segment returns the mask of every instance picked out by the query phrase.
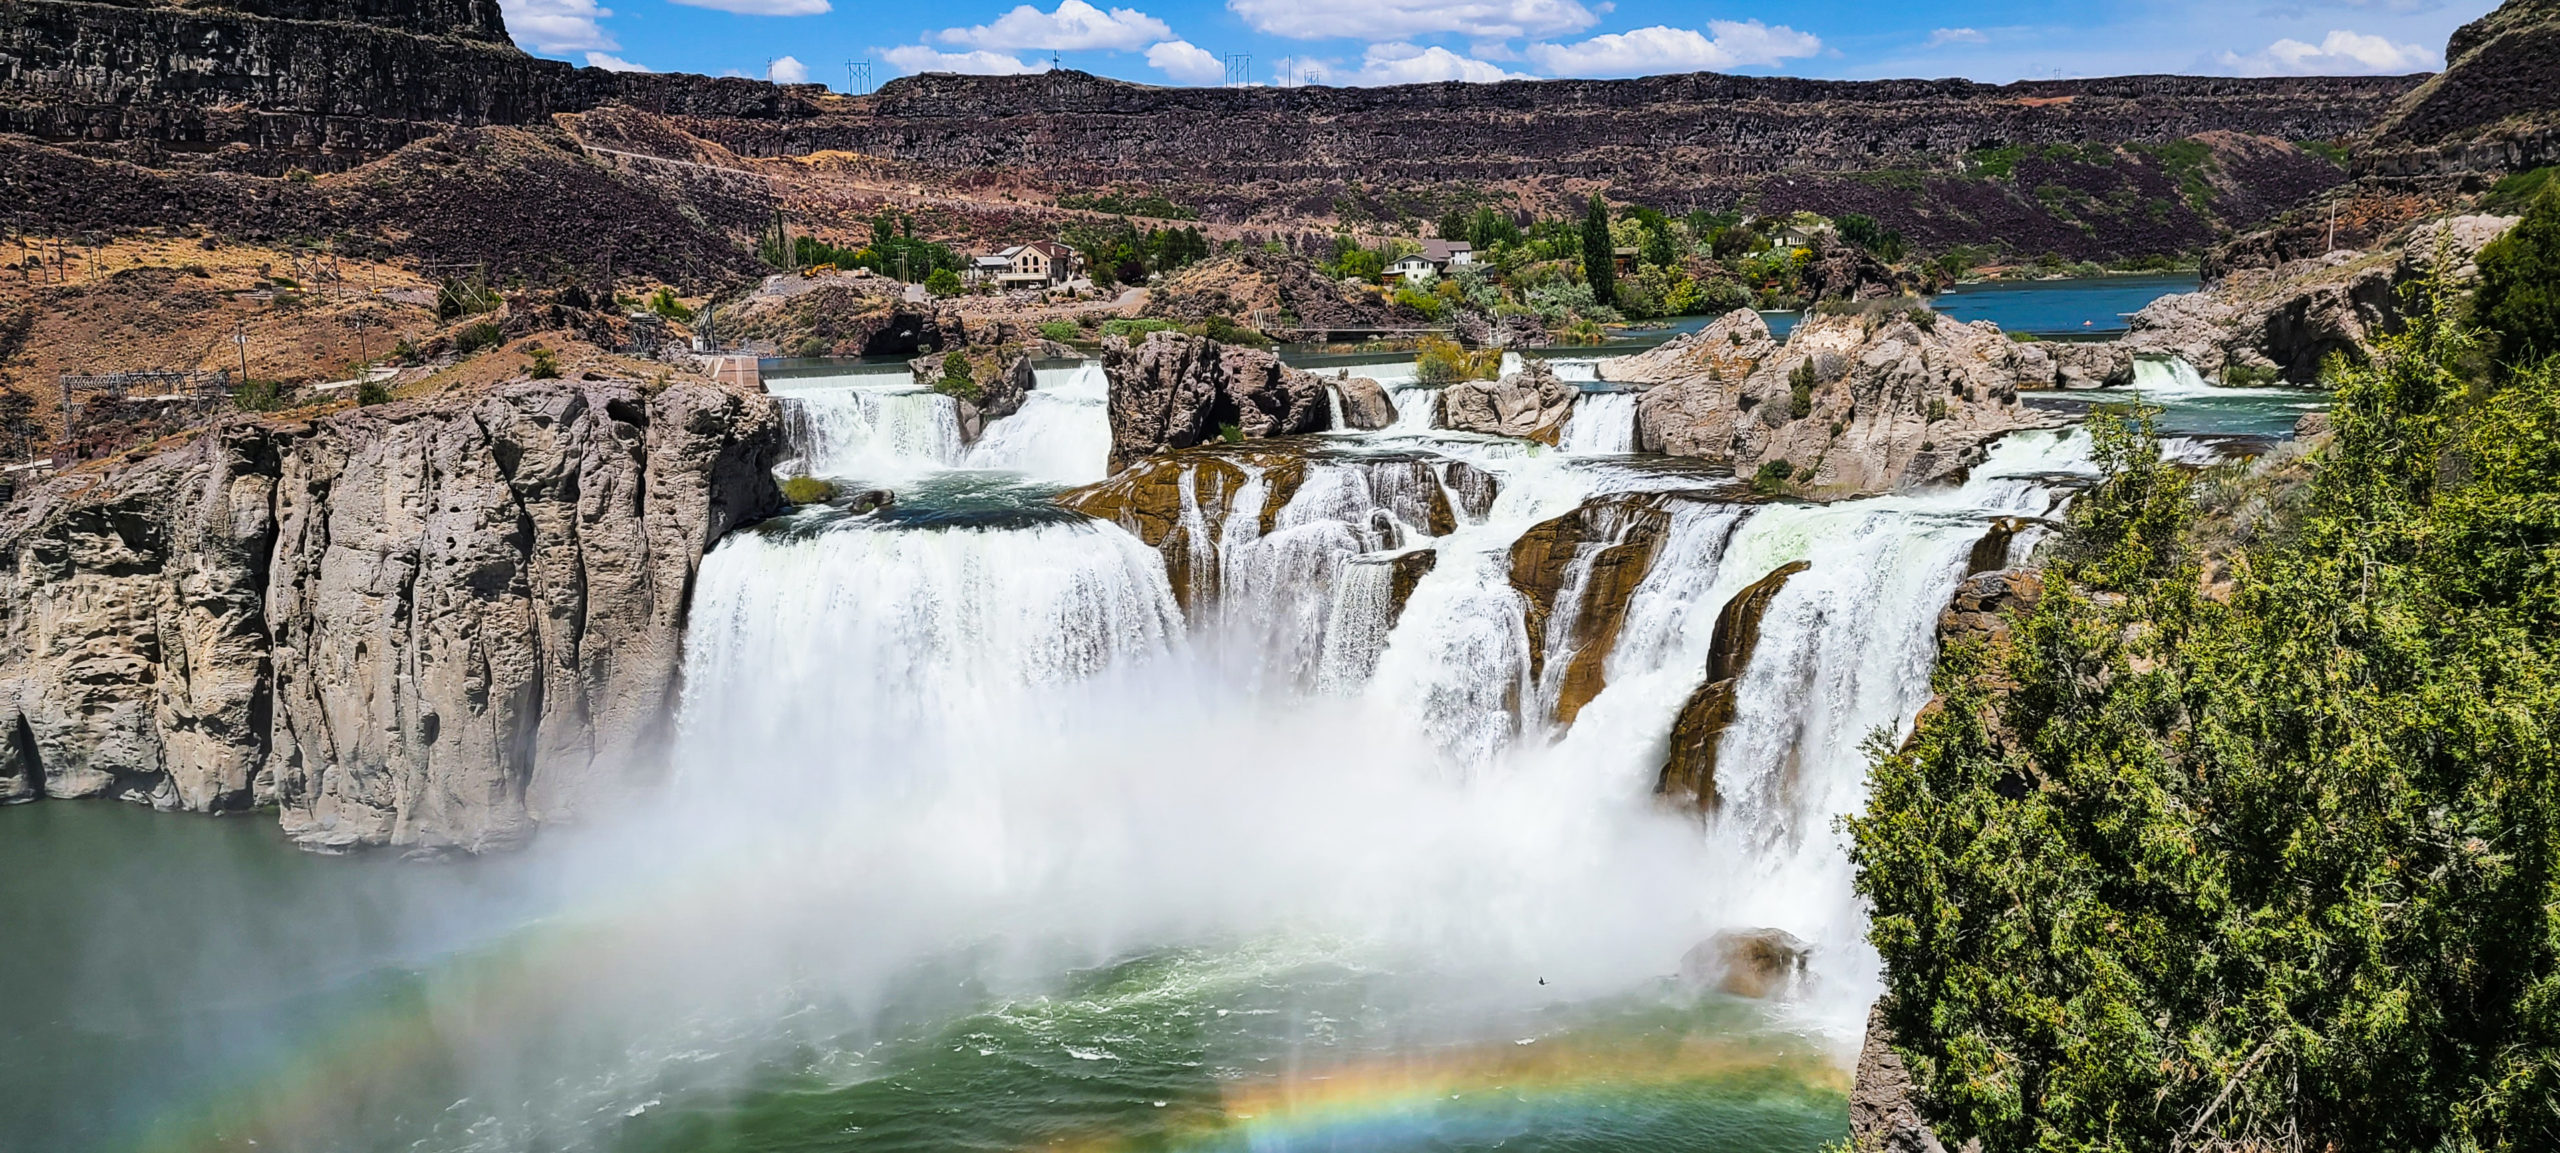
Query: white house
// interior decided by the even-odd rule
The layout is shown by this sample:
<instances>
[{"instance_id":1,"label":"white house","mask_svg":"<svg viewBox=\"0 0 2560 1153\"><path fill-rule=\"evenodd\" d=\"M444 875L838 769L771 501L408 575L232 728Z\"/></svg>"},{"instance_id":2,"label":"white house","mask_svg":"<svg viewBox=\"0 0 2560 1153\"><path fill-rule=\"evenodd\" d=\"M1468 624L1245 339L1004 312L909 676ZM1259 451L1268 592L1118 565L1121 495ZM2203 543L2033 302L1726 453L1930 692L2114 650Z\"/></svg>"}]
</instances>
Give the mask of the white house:
<instances>
[{"instance_id":1,"label":"white house","mask_svg":"<svg viewBox=\"0 0 2560 1153\"><path fill-rule=\"evenodd\" d=\"M973 257L969 269L971 278L977 280L991 279L1003 287L1040 287L1066 284L1081 272L1081 258L1073 249L1053 241L1036 241Z\"/></svg>"},{"instance_id":2,"label":"white house","mask_svg":"<svg viewBox=\"0 0 2560 1153\"><path fill-rule=\"evenodd\" d=\"M1472 248L1468 242L1433 239L1424 242L1422 252L1401 258L1387 266L1387 272L1400 276L1409 282L1417 282L1446 273L1454 267L1474 264Z\"/></svg>"}]
</instances>

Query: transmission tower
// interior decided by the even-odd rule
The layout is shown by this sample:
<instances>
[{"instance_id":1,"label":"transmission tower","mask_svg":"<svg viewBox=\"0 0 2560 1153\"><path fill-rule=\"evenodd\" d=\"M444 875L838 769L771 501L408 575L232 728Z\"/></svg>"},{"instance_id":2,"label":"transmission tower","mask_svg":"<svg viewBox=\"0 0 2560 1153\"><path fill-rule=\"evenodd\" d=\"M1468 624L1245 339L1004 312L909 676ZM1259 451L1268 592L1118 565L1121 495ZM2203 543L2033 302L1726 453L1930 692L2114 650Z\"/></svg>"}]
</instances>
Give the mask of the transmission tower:
<instances>
[{"instance_id":1,"label":"transmission tower","mask_svg":"<svg viewBox=\"0 0 2560 1153\"><path fill-rule=\"evenodd\" d=\"M848 89L854 94L866 94L872 90L872 62L865 61L848 61L846 65L848 76Z\"/></svg>"},{"instance_id":2,"label":"transmission tower","mask_svg":"<svg viewBox=\"0 0 2560 1153\"><path fill-rule=\"evenodd\" d=\"M1225 62L1225 79L1228 84L1239 88L1249 86L1251 82L1251 55L1247 53L1227 53L1224 58Z\"/></svg>"}]
</instances>

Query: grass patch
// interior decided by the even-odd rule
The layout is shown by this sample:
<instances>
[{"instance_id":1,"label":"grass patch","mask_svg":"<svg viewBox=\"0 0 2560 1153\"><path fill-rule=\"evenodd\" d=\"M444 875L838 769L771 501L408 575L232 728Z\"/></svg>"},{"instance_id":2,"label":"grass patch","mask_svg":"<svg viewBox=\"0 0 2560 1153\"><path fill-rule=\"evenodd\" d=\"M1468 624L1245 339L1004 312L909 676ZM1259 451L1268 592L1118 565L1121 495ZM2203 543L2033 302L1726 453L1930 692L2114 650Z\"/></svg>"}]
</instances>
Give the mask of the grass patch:
<instances>
[{"instance_id":1,"label":"grass patch","mask_svg":"<svg viewBox=\"0 0 2560 1153\"><path fill-rule=\"evenodd\" d=\"M780 487L785 499L795 505L804 505L822 503L835 498L839 492L832 482L819 478L802 476L786 479Z\"/></svg>"}]
</instances>

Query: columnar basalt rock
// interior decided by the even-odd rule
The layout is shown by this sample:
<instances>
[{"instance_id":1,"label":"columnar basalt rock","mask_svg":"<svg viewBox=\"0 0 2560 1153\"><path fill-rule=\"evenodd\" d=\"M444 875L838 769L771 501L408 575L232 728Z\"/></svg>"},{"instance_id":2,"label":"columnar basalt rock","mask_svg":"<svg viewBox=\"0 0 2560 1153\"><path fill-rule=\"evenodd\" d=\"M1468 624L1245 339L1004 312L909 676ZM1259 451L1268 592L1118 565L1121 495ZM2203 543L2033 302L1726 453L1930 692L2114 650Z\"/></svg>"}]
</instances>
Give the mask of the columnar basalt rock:
<instances>
[{"instance_id":1,"label":"columnar basalt rock","mask_svg":"<svg viewBox=\"0 0 2560 1153\"><path fill-rule=\"evenodd\" d=\"M779 508L770 468L779 446L769 401L700 384L541 381L503 385L477 396L379 406L298 423L226 422L180 447L99 476L62 478L12 508L0 538L13 564L0 583L0 699L51 796L112 796L198 812L276 804L289 834L308 847L479 851L519 844L542 823L575 818L609 786L653 771L671 713L687 600L701 555L722 532Z\"/></svg>"}]
</instances>

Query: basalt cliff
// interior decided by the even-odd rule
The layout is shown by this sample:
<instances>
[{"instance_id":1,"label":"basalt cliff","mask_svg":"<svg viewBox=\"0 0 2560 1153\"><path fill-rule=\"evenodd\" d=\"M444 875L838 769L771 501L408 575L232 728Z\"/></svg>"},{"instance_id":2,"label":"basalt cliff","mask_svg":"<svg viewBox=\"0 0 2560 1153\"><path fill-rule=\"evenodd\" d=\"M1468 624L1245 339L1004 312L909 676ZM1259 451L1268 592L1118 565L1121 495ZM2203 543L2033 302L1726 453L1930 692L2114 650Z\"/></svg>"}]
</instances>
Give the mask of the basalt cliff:
<instances>
[{"instance_id":1,"label":"basalt cliff","mask_svg":"<svg viewBox=\"0 0 2560 1153\"><path fill-rule=\"evenodd\" d=\"M289 835L310 848L394 845L414 851L477 851L522 843L540 823L573 818L601 785L654 772L677 682L683 623L699 559L720 533L779 507L771 468L779 442L770 400L692 381L521 380L478 391L297 419L237 418L203 429L180 446L59 476L0 512L0 799L106 796L196 812L276 806Z\"/></svg>"}]
</instances>

